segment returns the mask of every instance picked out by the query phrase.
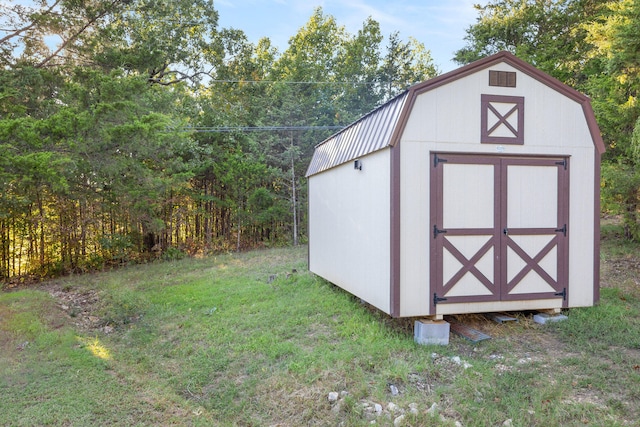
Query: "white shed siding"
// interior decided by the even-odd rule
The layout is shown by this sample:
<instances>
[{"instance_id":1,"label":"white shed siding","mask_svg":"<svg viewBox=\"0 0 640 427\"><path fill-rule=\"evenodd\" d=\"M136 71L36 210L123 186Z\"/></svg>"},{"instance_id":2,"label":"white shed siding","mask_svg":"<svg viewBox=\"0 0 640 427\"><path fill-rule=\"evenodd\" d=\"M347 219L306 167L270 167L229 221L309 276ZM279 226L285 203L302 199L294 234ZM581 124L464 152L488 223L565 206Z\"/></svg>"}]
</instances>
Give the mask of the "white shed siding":
<instances>
[{"instance_id":1,"label":"white shed siding","mask_svg":"<svg viewBox=\"0 0 640 427\"><path fill-rule=\"evenodd\" d=\"M390 313L390 189L390 149L386 148L361 158L363 170L355 170L352 162L336 167L327 172L309 176L309 234L311 242L309 256L309 266L310 270L371 304L386 313Z\"/></svg>"},{"instance_id":2,"label":"white shed siding","mask_svg":"<svg viewBox=\"0 0 640 427\"><path fill-rule=\"evenodd\" d=\"M569 292L569 306L593 305L594 214L594 165L596 153L592 136L581 104L507 64L501 62L418 95L412 107L399 143L401 148L401 270L401 316L413 316L431 314L429 288L430 225L429 218L429 153L434 152L450 152L532 156L539 155L569 156L570 161ZM482 94L524 97L525 124L524 145L480 144L481 128L480 119ZM559 301L542 303L534 300L519 304L507 301L494 303L442 304L438 306L438 314L472 312L503 309L549 308L548 304L557 305ZM517 88L488 86L488 68L495 70L517 72Z\"/></svg>"},{"instance_id":3,"label":"white shed siding","mask_svg":"<svg viewBox=\"0 0 640 427\"><path fill-rule=\"evenodd\" d=\"M406 317L419 316L428 314L430 297L429 278L429 257L430 229L429 206L429 144L406 143L403 140L400 152L402 166L400 172L401 191L400 208L400 226L401 257L400 266L400 300L401 316Z\"/></svg>"},{"instance_id":4,"label":"white shed siding","mask_svg":"<svg viewBox=\"0 0 640 427\"><path fill-rule=\"evenodd\" d=\"M569 307L590 306L598 296L598 208L599 204L597 176L604 145L587 98L506 52L502 52L413 87L317 146L307 174L309 181L309 269L387 313L402 317L514 310L560 308L563 302L553 291L558 291L557 276L567 285ZM527 212L539 213L517 219L501 213L496 214L496 222L508 218L510 227L532 225L533 229L552 227L553 212L557 211L559 224L568 223L567 239L539 261L551 286L531 280L525 270L510 294L483 294L472 277L459 273L462 287L444 289L443 277L458 280L455 264L468 255L455 255L446 264L442 245L445 236L441 232L433 245L433 221L444 222L444 229L455 222L481 230L491 219L468 216L492 198L475 197L475 190L452 178L457 160L464 159L466 179L476 179L474 155L488 163L501 165L500 174L516 164L523 165L515 173L526 171L527 167L568 158L569 171L560 173L562 163L547 164L558 171L557 183L550 174L546 179L550 196L555 190L562 209L547 209L530 203ZM501 197L495 200L500 209L509 208L503 201L511 201L513 209L522 209L530 200L517 201L507 184L512 181L528 192L527 174L518 177L507 172L496 180ZM486 131L499 117L484 108L487 104L509 112L514 104L518 112L506 119L517 129L514 140L508 129ZM516 72L516 87L489 86L489 70ZM516 238L509 234L509 241L531 256L545 236L521 236ZM481 237L456 239L454 226L446 241L456 240L456 249L473 253ZM474 264L486 277L491 276L494 247ZM432 153L465 155L450 157L447 168L433 169ZM451 191L467 193L465 204L450 197L442 182L452 183ZM513 265L499 271L503 278L520 275L515 257ZM353 160L359 158L363 161L362 171L354 170ZM450 296L449 302L439 300L433 311L434 297ZM441 200L444 207L431 208L431 200ZM531 185L544 186L545 179L534 179ZM437 260L438 271L430 272L432 260ZM437 198L430 194L431 188L444 194ZM457 216L443 215L452 210L461 210ZM514 120L524 111L524 123ZM502 143L480 143L483 138L487 141L506 141ZM541 200L546 193L542 188L537 194ZM542 285L545 296L536 296ZM432 171L437 182L430 183ZM483 131L482 121L490 123Z\"/></svg>"},{"instance_id":5,"label":"white shed siding","mask_svg":"<svg viewBox=\"0 0 640 427\"><path fill-rule=\"evenodd\" d=\"M576 149L570 163L571 173L570 191L569 266L569 307L590 306L594 305L593 280L593 260L599 258L594 255L595 248L593 235L595 216L591 214L594 210L593 184L596 178L594 166L596 151L592 148ZM594 285L599 287L599 282Z\"/></svg>"}]
</instances>

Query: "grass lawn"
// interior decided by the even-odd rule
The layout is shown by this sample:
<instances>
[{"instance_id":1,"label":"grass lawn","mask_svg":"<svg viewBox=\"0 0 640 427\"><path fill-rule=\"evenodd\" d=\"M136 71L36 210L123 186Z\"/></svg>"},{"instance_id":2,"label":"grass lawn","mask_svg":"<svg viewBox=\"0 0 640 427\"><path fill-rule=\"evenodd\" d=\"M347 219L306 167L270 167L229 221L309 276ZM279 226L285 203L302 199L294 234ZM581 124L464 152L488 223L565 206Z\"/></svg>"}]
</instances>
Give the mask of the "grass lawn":
<instances>
[{"instance_id":1,"label":"grass lawn","mask_svg":"<svg viewBox=\"0 0 640 427\"><path fill-rule=\"evenodd\" d=\"M449 347L415 345L411 320L393 320L306 271L306 247L267 250L129 267L111 272L58 279L36 287L0 293L0 425L15 426L54 425L83 425L324 426L395 425L434 426L500 426L510 419L513 426L607 426L640 425L640 247L619 242L616 225L603 228L603 283L601 304L593 308L569 310L569 321L549 326L536 325L528 314L518 314L519 322L497 325L479 316L465 316L464 320L494 337L475 345L452 334ZM328 400L330 392L338 393L336 403Z\"/></svg>"}]
</instances>

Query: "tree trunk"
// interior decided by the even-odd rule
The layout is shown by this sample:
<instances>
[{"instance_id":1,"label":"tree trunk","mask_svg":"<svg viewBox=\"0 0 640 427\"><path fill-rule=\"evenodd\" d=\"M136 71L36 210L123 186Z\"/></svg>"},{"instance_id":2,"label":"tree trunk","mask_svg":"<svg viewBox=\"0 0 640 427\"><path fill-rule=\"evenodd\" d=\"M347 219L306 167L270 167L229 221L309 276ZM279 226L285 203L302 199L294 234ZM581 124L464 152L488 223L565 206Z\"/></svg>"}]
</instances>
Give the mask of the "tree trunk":
<instances>
[{"instance_id":1,"label":"tree trunk","mask_svg":"<svg viewBox=\"0 0 640 427\"><path fill-rule=\"evenodd\" d=\"M241 234L241 224L239 219L238 217L237 226L237 236L236 251L239 252L240 252Z\"/></svg>"},{"instance_id":2,"label":"tree trunk","mask_svg":"<svg viewBox=\"0 0 640 427\"><path fill-rule=\"evenodd\" d=\"M43 201L39 193L37 199L39 218L40 223L39 224L40 231L39 238L40 242L39 255L40 270L43 271L45 263L45 238L44 221L45 217Z\"/></svg>"},{"instance_id":3,"label":"tree trunk","mask_svg":"<svg viewBox=\"0 0 640 427\"><path fill-rule=\"evenodd\" d=\"M298 223L297 225L298 218L297 214L296 193L296 184L295 167L293 155L291 157L291 166L292 188L292 199L293 221L293 245L296 246L298 245Z\"/></svg>"}]
</instances>

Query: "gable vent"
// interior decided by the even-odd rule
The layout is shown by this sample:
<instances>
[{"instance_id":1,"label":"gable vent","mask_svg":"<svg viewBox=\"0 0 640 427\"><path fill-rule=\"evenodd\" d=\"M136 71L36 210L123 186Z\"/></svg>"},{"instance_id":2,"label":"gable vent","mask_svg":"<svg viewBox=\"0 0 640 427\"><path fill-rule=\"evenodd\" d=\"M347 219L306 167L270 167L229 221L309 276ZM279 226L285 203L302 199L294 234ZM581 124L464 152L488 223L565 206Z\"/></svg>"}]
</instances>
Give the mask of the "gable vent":
<instances>
[{"instance_id":1,"label":"gable vent","mask_svg":"<svg viewBox=\"0 0 640 427\"><path fill-rule=\"evenodd\" d=\"M510 87L516 87L516 72L489 70L489 86Z\"/></svg>"}]
</instances>

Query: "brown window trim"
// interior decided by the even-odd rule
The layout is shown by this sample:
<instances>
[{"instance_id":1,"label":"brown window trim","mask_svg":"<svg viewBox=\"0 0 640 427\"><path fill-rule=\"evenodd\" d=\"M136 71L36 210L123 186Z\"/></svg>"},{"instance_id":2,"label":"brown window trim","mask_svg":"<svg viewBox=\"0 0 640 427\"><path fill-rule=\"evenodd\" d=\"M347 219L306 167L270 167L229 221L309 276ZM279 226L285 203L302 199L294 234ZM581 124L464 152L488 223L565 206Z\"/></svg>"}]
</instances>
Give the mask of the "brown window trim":
<instances>
[{"instance_id":1,"label":"brown window trim","mask_svg":"<svg viewBox=\"0 0 640 427\"><path fill-rule=\"evenodd\" d=\"M512 96L506 96L483 94L481 96L481 143L496 144L524 145L524 97ZM513 133L514 137L494 136L490 135L500 124L505 124ZM504 116L500 115L493 107L490 103L503 103L512 104L515 106ZM489 110L499 117L499 122L490 129L488 124ZM518 113L517 127L515 128L506 121L514 112Z\"/></svg>"}]
</instances>

